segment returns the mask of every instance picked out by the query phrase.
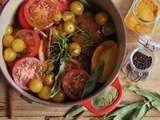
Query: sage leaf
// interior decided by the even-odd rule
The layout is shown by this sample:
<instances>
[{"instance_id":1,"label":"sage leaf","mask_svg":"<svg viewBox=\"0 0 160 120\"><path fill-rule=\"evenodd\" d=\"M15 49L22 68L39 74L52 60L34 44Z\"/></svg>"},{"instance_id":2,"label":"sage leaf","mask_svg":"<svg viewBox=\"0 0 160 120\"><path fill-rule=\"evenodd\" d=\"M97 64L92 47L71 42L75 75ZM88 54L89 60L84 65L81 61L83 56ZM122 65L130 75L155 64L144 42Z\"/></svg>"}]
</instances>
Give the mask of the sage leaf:
<instances>
[{"instance_id":1,"label":"sage leaf","mask_svg":"<svg viewBox=\"0 0 160 120\"><path fill-rule=\"evenodd\" d=\"M140 87L134 86L130 88L129 88L132 92L136 92L135 93L144 97L150 101L155 101L156 100L160 101L160 95L159 94L155 92L152 92L145 90L138 88Z\"/></svg>"},{"instance_id":2,"label":"sage leaf","mask_svg":"<svg viewBox=\"0 0 160 120\"><path fill-rule=\"evenodd\" d=\"M105 61L101 62L97 69L95 71L90 77L89 80L88 79L84 87L84 89L82 95L82 97L84 97L91 93L95 88L96 86L97 81L100 79L101 79L102 76L104 71L105 62L103 62Z\"/></svg>"},{"instance_id":3,"label":"sage leaf","mask_svg":"<svg viewBox=\"0 0 160 120\"><path fill-rule=\"evenodd\" d=\"M63 62L60 66L59 72L58 73L55 77L55 84L53 86L53 88L52 88L50 97L52 98L53 97L61 90L61 82L63 75L64 77L65 69L65 63Z\"/></svg>"},{"instance_id":4,"label":"sage leaf","mask_svg":"<svg viewBox=\"0 0 160 120\"><path fill-rule=\"evenodd\" d=\"M102 109L112 104L113 104L116 99L118 95L118 93L117 89L111 86L106 88L103 90L103 91L96 95L93 99L93 105L98 109Z\"/></svg>"},{"instance_id":5,"label":"sage leaf","mask_svg":"<svg viewBox=\"0 0 160 120\"><path fill-rule=\"evenodd\" d=\"M132 112L137 108L143 105L143 102L134 102L136 103L132 103L127 105L126 106L116 110L109 114L104 117L109 119L112 118L116 118L113 120L117 119L118 120L119 117L119 120L125 118L128 114Z\"/></svg>"},{"instance_id":6,"label":"sage leaf","mask_svg":"<svg viewBox=\"0 0 160 120\"><path fill-rule=\"evenodd\" d=\"M160 101L159 100L155 100L157 101L154 101L151 103L154 108L160 111Z\"/></svg>"},{"instance_id":7,"label":"sage leaf","mask_svg":"<svg viewBox=\"0 0 160 120\"><path fill-rule=\"evenodd\" d=\"M146 103L140 108L137 108L136 114L134 114L135 118L134 116L134 120L142 120L142 119L147 112L147 111L151 109L151 108L150 104Z\"/></svg>"},{"instance_id":8,"label":"sage leaf","mask_svg":"<svg viewBox=\"0 0 160 120\"><path fill-rule=\"evenodd\" d=\"M75 117L81 113L89 110L83 106L75 106L70 110L69 111L65 116L65 118L66 120L71 119Z\"/></svg>"}]
</instances>

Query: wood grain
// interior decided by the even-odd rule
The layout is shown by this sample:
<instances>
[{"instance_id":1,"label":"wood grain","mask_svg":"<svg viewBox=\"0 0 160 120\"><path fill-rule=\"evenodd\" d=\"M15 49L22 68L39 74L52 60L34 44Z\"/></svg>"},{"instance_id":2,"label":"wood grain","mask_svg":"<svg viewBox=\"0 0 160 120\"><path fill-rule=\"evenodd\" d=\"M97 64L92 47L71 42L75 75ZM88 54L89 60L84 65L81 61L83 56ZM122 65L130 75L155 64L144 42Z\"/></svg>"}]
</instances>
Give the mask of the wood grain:
<instances>
[{"instance_id":1,"label":"wood grain","mask_svg":"<svg viewBox=\"0 0 160 120\"><path fill-rule=\"evenodd\" d=\"M62 117L71 106L63 108L59 107L52 107L41 105L36 103L32 104L28 103L20 97L19 93L17 93L13 88L11 92L12 92L13 114L14 117L13 120L62 120ZM150 76L146 82L140 82L136 84L141 87L146 89L155 91L160 92L160 86L159 88L160 82L159 73L160 69L160 65L158 65L158 64L160 57L160 52L158 52L156 53L157 59L155 65L152 72ZM4 75L0 74L0 120L8 120L6 117L6 105L5 86L4 81L6 81L3 76ZM115 4L117 8L118 8L121 15L124 18L133 0L112 0ZM136 44L138 36L133 32L127 29L127 45L128 53L138 45ZM160 112L159 112L155 110L152 110L148 112L146 116L143 120L160 120ZM123 101L126 102L131 101L135 101L141 99L140 97L132 93L124 93L123 96ZM83 114L84 117L80 119L82 120L96 120L93 114L89 112L87 112ZM126 82L130 82L124 76L122 72L120 75L120 76L122 84L126 84ZM156 34L157 39L158 37L160 38L158 34Z\"/></svg>"}]
</instances>

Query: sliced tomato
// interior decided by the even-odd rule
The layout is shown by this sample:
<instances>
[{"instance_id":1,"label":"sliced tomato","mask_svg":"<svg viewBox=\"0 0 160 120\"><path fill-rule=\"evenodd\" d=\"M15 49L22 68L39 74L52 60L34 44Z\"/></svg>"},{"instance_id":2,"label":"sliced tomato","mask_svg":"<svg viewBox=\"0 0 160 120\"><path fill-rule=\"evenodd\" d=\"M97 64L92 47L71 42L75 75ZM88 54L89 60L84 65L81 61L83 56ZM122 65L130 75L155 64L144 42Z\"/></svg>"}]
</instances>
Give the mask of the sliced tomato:
<instances>
[{"instance_id":1,"label":"sliced tomato","mask_svg":"<svg viewBox=\"0 0 160 120\"><path fill-rule=\"evenodd\" d=\"M69 10L69 1L67 0L58 0L57 5L58 9L62 12L66 12L65 11Z\"/></svg>"},{"instance_id":2,"label":"sliced tomato","mask_svg":"<svg viewBox=\"0 0 160 120\"><path fill-rule=\"evenodd\" d=\"M22 27L26 29L32 29L32 26L28 24L28 22L26 20L24 13L24 9L26 2L25 2L21 4L18 15L19 17L19 22Z\"/></svg>"},{"instance_id":3,"label":"sliced tomato","mask_svg":"<svg viewBox=\"0 0 160 120\"><path fill-rule=\"evenodd\" d=\"M44 29L50 27L53 23L53 17L57 10L57 6L50 0L28 0L25 6L24 10L24 14L27 21L30 25L39 29Z\"/></svg>"},{"instance_id":4,"label":"sliced tomato","mask_svg":"<svg viewBox=\"0 0 160 120\"><path fill-rule=\"evenodd\" d=\"M40 47L40 38L38 33L32 30L22 29L24 30L20 30L16 33L15 37L18 38L20 38L24 40L27 46L25 51L27 52L27 56L32 56L32 57L37 55Z\"/></svg>"},{"instance_id":5,"label":"sliced tomato","mask_svg":"<svg viewBox=\"0 0 160 120\"><path fill-rule=\"evenodd\" d=\"M69 60L71 61L66 61L65 64L66 72L68 72L72 70L73 69L80 69L81 67L79 62L75 60Z\"/></svg>"},{"instance_id":6,"label":"sliced tomato","mask_svg":"<svg viewBox=\"0 0 160 120\"><path fill-rule=\"evenodd\" d=\"M23 89L28 90L28 89L27 85L30 80L33 79L42 80L43 76L43 70L44 72L43 68L44 69L42 64L41 63L37 58L31 57L25 57L17 61L13 67L12 71L12 75L13 79L18 86Z\"/></svg>"},{"instance_id":7,"label":"sliced tomato","mask_svg":"<svg viewBox=\"0 0 160 120\"><path fill-rule=\"evenodd\" d=\"M74 69L72 70L68 72L67 72L62 81L62 83L63 89L66 95L71 99L75 100L79 100L81 98L82 94L82 92L84 88L86 82L89 78L89 76L87 72L81 69Z\"/></svg>"}]
</instances>

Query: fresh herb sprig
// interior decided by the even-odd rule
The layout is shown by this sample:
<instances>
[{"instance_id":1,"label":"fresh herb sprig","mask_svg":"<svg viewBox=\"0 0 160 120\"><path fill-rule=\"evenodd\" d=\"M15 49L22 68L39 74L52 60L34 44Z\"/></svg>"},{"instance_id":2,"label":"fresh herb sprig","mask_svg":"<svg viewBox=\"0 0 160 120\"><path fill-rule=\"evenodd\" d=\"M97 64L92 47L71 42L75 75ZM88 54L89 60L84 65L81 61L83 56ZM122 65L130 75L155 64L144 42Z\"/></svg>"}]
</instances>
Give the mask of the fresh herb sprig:
<instances>
[{"instance_id":1,"label":"fresh herb sprig","mask_svg":"<svg viewBox=\"0 0 160 120\"><path fill-rule=\"evenodd\" d=\"M134 103L131 103L127 104L124 106L117 108L116 110L109 114L103 116L104 119L115 120L129 120L127 119L134 120L142 120L142 119L147 112L153 108L154 108L160 111L160 94L159 94L155 92L151 92L147 90L142 89L136 86L132 86L134 87L129 88L129 90L145 98L144 99L143 101L138 101Z\"/></svg>"},{"instance_id":2,"label":"fresh herb sprig","mask_svg":"<svg viewBox=\"0 0 160 120\"><path fill-rule=\"evenodd\" d=\"M86 46L94 45L96 42L97 41L93 38L91 33L79 27L77 27L78 32L80 32L83 36L84 34L85 39L82 44Z\"/></svg>"},{"instance_id":3,"label":"fresh herb sprig","mask_svg":"<svg viewBox=\"0 0 160 120\"><path fill-rule=\"evenodd\" d=\"M96 120L142 120L146 113L153 108L158 109L156 110L160 111L160 94L155 92L153 92L146 90L140 88L136 86L134 86L126 89L128 90L135 93L140 96L144 97L144 100L139 101L130 103L123 104L121 103L115 110L108 114L99 117L98 116ZM81 109L81 111L76 110L78 109L77 107L74 111L74 109L70 112L69 112L67 116L69 117L69 116L73 118L74 117L81 112L86 111L86 109Z\"/></svg>"},{"instance_id":4,"label":"fresh herb sprig","mask_svg":"<svg viewBox=\"0 0 160 120\"><path fill-rule=\"evenodd\" d=\"M51 61L55 62L60 61L60 65L61 64L65 61L67 61L71 59L71 56L69 52L69 41L68 37L64 37L58 36L60 37L56 37L56 39L52 46L50 46L54 48L52 49L54 49L55 45L57 45L59 50L51 52L49 57L49 61Z\"/></svg>"}]
</instances>

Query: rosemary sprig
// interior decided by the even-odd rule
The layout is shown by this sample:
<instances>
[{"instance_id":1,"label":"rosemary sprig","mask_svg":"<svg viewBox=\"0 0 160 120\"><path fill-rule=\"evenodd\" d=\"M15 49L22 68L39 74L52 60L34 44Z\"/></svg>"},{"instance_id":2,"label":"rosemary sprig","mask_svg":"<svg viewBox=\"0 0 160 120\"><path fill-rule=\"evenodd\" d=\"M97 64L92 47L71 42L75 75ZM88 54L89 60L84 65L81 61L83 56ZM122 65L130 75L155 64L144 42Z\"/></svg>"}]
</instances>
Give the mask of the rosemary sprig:
<instances>
[{"instance_id":1,"label":"rosemary sprig","mask_svg":"<svg viewBox=\"0 0 160 120\"><path fill-rule=\"evenodd\" d=\"M78 32L79 32L83 35L84 35L86 39L84 41L82 44L87 46L94 45L96 42L97 41L93 38L91 33L79 27L77 27Z\"/></svg>"},{"instance_id":2,"label":"rosemary sprig","mask_svg":"<svg viewBox=\"0 0 160 120\"><path fill-rule=\"evenodd\" d=\"M54 44L50 46L53 47L54 50L55 45L54 47L55 43L58 47L59 49L60 50L56 51L51 52L51 53L49 57L49 61L57 62L58 61L59 61L61 65L63 62L71 59L71 55L69 53L69 41L68 37L62 37L60 36L56 38L55 42L52 43Z\"/></svg>"}]
</instances>

